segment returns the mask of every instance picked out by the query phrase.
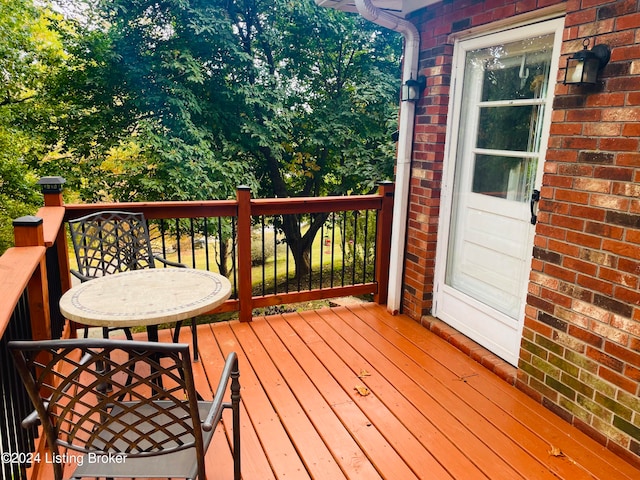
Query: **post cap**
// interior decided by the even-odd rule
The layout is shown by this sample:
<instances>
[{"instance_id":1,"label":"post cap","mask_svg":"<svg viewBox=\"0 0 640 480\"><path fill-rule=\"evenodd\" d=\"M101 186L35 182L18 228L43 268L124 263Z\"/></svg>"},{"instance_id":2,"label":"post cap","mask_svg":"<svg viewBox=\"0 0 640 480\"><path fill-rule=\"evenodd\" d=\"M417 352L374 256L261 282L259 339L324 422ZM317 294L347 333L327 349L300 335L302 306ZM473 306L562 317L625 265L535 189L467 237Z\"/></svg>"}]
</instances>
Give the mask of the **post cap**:
<instances>
[{"instance_id":1,"label":"post cap","mask_svg":"<svg viewBox=\"0 0 640 480\"><path fill-rule=\"evenodd\" d=\"M63 177L57 176L46 176L38 180L37 184L41 186L42 192L43 194L54 193L58 193L62 192L63 184L67 182Z\"/></svg>"},{"instance_id":2,"label":"post cap","mask_svg":"<svg viewBox=\"0 0 640 480\"><path fill-rule=\"evenodd\" d=\"M35 216L27 215L29 216L24 216L14 219L12 223L14 227L30 227L37 226L43 223L43 219L39 217Z\"/></svg>"}]
</instances>

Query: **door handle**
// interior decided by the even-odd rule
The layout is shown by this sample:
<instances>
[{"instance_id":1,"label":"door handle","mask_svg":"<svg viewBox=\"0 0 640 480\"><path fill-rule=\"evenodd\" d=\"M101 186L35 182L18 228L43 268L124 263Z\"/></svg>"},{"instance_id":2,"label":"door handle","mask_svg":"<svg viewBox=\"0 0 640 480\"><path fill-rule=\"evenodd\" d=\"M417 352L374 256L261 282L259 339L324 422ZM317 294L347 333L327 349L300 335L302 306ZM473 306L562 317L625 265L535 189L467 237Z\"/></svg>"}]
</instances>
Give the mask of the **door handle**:
<instances>
[{"instance_id":1,"label":"door handle","mask_svg":"<svg viewBox=\"0 0 640 480\"><path fill-rule=\"evenodd\" d=\"M537 223L537 216L536 212L535 205L540 199L540 191L536 189L534 189L531 194L530 207L531 217L530 221L533 226Z\"/></svg>"}]
</instances>

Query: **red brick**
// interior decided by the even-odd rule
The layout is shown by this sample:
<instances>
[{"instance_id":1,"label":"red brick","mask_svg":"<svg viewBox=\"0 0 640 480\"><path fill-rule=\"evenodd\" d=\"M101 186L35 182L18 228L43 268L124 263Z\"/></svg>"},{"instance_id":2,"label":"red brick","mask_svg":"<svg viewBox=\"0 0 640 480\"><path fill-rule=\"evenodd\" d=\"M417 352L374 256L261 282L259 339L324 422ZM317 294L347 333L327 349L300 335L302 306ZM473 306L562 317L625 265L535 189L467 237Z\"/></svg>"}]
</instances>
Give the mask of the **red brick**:
<instances>
[{"instance_id":1,"label":"red brick","mask_svg":"<svg viewBox=\"0 0 640 480\"><path fill-rule=\"evenodd\" d=\"M631 168L613 167L594 167L594 177L598 178L615 180L622 181L632 181L634 172Z\"/></svg>"},{"instance_id":2,"label":"red brick","mask_svg":"<svg viewBox=\"0 0 640 480\"><path fill-rule=\"evenodd\" d=\"M587 233L603 237L620 240L622 239L624 233L624 229L622 227L614 226L605 223L591 222L587 222L585 228L585 233Z\"/></svg>"},{"instance_id":3,"label":"red brick","mask_svg":"<svg viewBox=\"0 0 640 480\"><path fill-rule=\"evenodd\" d=\"M606 341L604 348L605 352L619 359L623 362L631 364L637 367L640 367L640 353L633 352L627 348L616 343Z\"/></svg>"},{"instance_id":4,"label":"red brick","mask_svg":"<svg viewBox=\"0 0 640 480\"><path fill-rule=\"evenodd\" d=\"M629 93L628 93L626 98L627 100L627 105L631 105L635 106L640 105L640 92L631 92Z\"/></svg>"},{"instance_id":5,"label":"red brick","mask_svg":"<svg viewBox=\"0 0 640 480\"><path fill-rule=\"evenodd\" d=\"M622 153L618 154L616 160L616 164L620 166L640 167L640 153L636 152L632 153ZM638 136L640 136L640 124L630 125L628 126L638 130Z\"/></svg>"},{"instance_id":6,"label":"red brick","mask_svg":"<svg viewBox=\"0 0 640 480\"><path fill-rule=\"evenodd\" d=\"M614 107L621 107L625 105L625 94L618 92L600 92L588 96L587 101L587 106L591 107L596 106L600 106L609 108Z\"/></svg>"},{"instance_id":7,"label":"red brick","mask_svg":"<svg viewBox=\"0 0 640 480\"><path fill-rule=\"evenodd\" d=\"M634 230L627 230L625 237L625 240L632 243L640 243L640 231L638 230L632 229Z\"/></svg>"},{"instance_id":8,"label":"red brick","mask_svg":"<svg viewBox=\"0 0 640 480\"><path fill-rule=\"evenodd\" d=\"M543 299L551 301L553 306L557 305L567 308L571 307L572 300L570 297L566 296L554 291L542 287L541 291L541 295ZM553 313L554 309L553 307L548 313Z\"/></svg>"},{"instance_id":9,"label":"red brick","mask_svg":"<svg viewBox=\"0 0 640 480\"><path fill-rule=\"evenodd\" d=\"M640 136L640 124L636 123L628 123L623 125L622 131L622 135L630 137L636 137Z\"/></svg>"},{"instance_id":10,"label":"red brick","mask_svg":"<svg viewBox=\"0 0 640 480\"><path fill-rule=\"evenodd\" d=\"M590 205L603 208L614 210L627 211L629 208L630 202L628 198L624 197L618 197L609 195L593 194L590 200Z\"/></svg>"},{"instance_id":11,"label":"red brick","mask_svg":"<svg viewBox=\"0 0 640 480\"><path fill-rule=\"evenodd\" d=\"M624 372L623 372L625 376L637 382L640 382L640 369L638 368L633 367L629 365L626 365L625 368Z\"/></svg>"},{"instance_id":12,"label":"red brick","mask_svg":"<svg viewBox=\"0 0 640 480\"><path fill-rule=\"evenodd\" d=\"M618 270L610 269L611 268L600 267L599 273L599 277L604 280L609 281L613 283L625 286L629 288L638 288L638 277L634 275L628 274L623 273Z\"/></svg>"},{"instance_id":13,"label":"red brick","mask_svg":"<svg viewBox=\"0 0 640 480\"><path fill-rule=\"evenodd\" d=\"M640 305L640 292L619 286L615 288L614 293L614 297L619 300L635 305Z\"/></svg>"},{"instance_id":14,"label":"red brick","mask_svg":"<svg viewBox=\"0 0 640 480\"><path fill-rule=\"evenodd\" d=\"M551 264L545 264L543 270L544 273L552 277L558 278L564 280L568 282L574 283L576 278L576 273L570 270Z\"/></svg>"},{"instance_id":15,"label":"red brick","mask_svg":"<svg viewBox=\"0 0 640 480\"><path fill-rule=\"evenodd\" d=\"M640 261L633 260L622 258L618 260L618 269L622 270L622 271L637 275L640 274Z\"/></svg>"},{"instance_id":16,"label":"red brick","mask_svg":"<svg viewBox=\"0 0 640 480\"><path fill-rule=\"evenodd\" d=\"M572 135L581 135L583 127L581 123L563 123L561 124L555 124L551 125L550 130L550 135L559 135L563 136Z\"/></svg>"},{"instance_id":17,"label":"red brick","mask_svg":"<svg viewBox=\"0 0 640 480\"><path fill-rule=\"evenodd\" d=\"M606 122L599 122L597 123L586 123L584 126L583 135L591 137L617 137L621 134L622 130L622 123ZM595 150L594 148L589 150Z\"/></svg>"},{"instance_id":18,"label":"red brick","mask_svg":"<svg viewBox=\"0 0 640 480\"><path fill-rule=\"evenodd\" d=\"M582 204L584 205L588 204L589 198L589 194L584 192L579 192L574 190L570 190L558 188L556 188L554 195L555 200L560 201L567 201L571 203Z\"/></svg>"},{"instance_id":19,"label":"red brick","mask_svg":"<svg viewBox=\"0 0 640 480\"><path fill-rule=\"evenodd\" d=\"M557 239L562 240L566 239L566 230L549 225L539 223L536 230L537 234L543 236Z\"/></svg>"},{"instance_id":20,"label":"red brick","mask_svg":"<svg viewBox=\"0 0 640 480\"><path fill-rule=\"evenodd\" d=\"M588 347L586 353L587 357L588 357L602 365L603 365L619 373L623 371L624 366L624 362L605 353L600 350Z\"/></svg>"},{"instance_id":21,"label":"red brick","mask_svg":"<svg viewBox=\"0 0 640 480\"><path fill-rule=\"evenodd\" d=\"M594 264L585 262L571 257L565 257L563 262L563 266L582 273L595 276L597 272L597 268Z\"/></svg>"},{"instance_id":22,"label":"red brick","mask_svg":"<svg viewBox=\"0 0 640 480\"><path fill-rule=\"evenodd\" d=\"M588 23L595 21L596 16L596 9L590 9L585 6L584 5L583 9L572 11L568 11L565 21L565 26L580 25ZM572 53L575 51L580 50L580 46L576 46ZM604 0L594 0L597 1L606 1Z\"/></svg>"},{"instance_id":23,"label":"red brick","mask_svg":"<svg viewBox=\"0 0 640 480\"><path fill-rule=\"evenodd\" d=\"M569 150L553 149L547 151L547 155L546 159L547 161L570 162L574 162L577 160L578 152L575 150Z\"/></svg>"},{"instance_id":24,"label":"red brick","mask_svg":"<svg viewBox=\"0 0 640 480\"><path fill-rule=\"evenodd\" d=\"M603 115L603 121L622 122L636 122L640 121L640 110L638 109L626 108L622 107L620 108L609 108L604 110ZM631 88L637 90L638 86L637 82L637 78L631 78L631 82L635 88Z\"/></svg>"},{"instance_id":25,"label":"red brick","mask_svg":"<svg viewBox=\"0 0 640 480\"><path fill-rule=\"evenodd\" d=\"M611 57L611 61L617 62L615 61L634 60L640 58L640 47L636 46L617 46L612 53ZM637 83L636 88L631 90L637 90Z\"/></svg>"},{"instance_id":26,"label":"red brick","mask_svg":"<svg viewBox=\"0 0 640 480\"><path fill-rule=\"evenodd\" d=\"M558 241L552 239L548 241L548 250L552 252L556 252L564 255L568 255L574 257L580 257L580 248L576 246L563 241Z\"/></svg>"},{"instance_id":27,"label":"red brick","mask_svg":"<svg viewBox=\"0 0 640 480\"><path fill-rule=\"evenodd\" d=\"M628 378L605 367L601 367L598 372L599 376L608 381L618 386L628 392L635 395L637 388L637 382Z\"/></svg>"},{"instance_id":28,"label":"red brick","mask_svg":"<svg viewBox=\"0 0 640 480\"><path fill-rule=\"evenodd\" d=\"M579 231L583 231L585 222L581 219L573 217L558 215L553 215L553 224L559 227L566 228Z\"/></svg>"},{"instance_id":29,"label":"red brick","mask_svg":"<svg viewBox=\"0 0 640 480\"><path fill-rule=\"evenodd\" d=\"M604 341L603 341L602 337L582 328L575 325L569 325L567 333L573 337L578 339L594 347L599 348L601 347Z\"/></svg>"},{"instance_id":30,"label":"red brick","mask_svg":"<svg viewBox=\"0 0 640 480\"><path fill-rule=\"evenodd\" d=\"M575 244L591 248L598 249L600 248L602 243L602 239L595 236L577 233L578 232L569 231L566 238L568 242L575 243Z\"/></svg>"},{"instance_id":31,"label":"red brick","mask_svg":"<svg viewBox=\"0 0 640 480\"><path fill-rule=\"evenodd\" d=\"M604 138L600 140L600 149L608 151L628 151L632 152L637 150L639 144L637 139L631 138L617 137L619 138Z\"/></svg>"},{"instance_id":32,"label":"red brick","mask_svg":"<svg viewBox=\"0 0 640 480\"><path fill-rule=\"evenodd\" d=\"M583 190L593 192L606 193L610 193L612 184L612 181L608 180L589 178L577 178L573 179L574 189Z\"/></svg>"},{"instance_id":33,"label":"red brick","mask_svg":"<svg viewBox=\"0 0 640 480\"><path fill-rule=\"evenodd\" d=\"M608 251L615 253L619 255L635 259L640 258L640 247L635 246L627 243L621 242L605 239L602 245L602 249Z\"/></svg>"},{"instance_id":34,"label":"red brick","mask_svg":"<svg viewBox=\"0 0 640 480\"><path fill-rule=\"evenodd\" d=\"M577 110L568 110L566 120L569 122L596 122L601 120L602 110L600 109L581 109Z\"/></svg>"},{"instance_id":35,"label":"red brick","mask_svg":"<svg viewBox=\"0 0 640 480\"><path fill-rule=\"evenodd\" d=\"M636 184L621 182L614 182L613 184L612 193L615 195L621 195L633 197L640 197L640 184Z\"/></svg>"},{"instance_id":36,"label":"red brick","mask_svg":"<svg viewBox=\"0 0 640 480\"><path fill-rule=\"evenodd\" d=\"M547 338L551 338L552 332L553 331L551 327L530 317L525 317L525 326L533 331L538 333Z\"/></svg>"},{"instance_id":37,"label":"red brick","mask_svg":"<svg viewBox=\"0 0 640 480\"><path fill-rule=\"evenodd\" d=\"M610 282L599 280L593 276L591 276L587 275L578 275L577 283L579 285L599 293L606 295L612 295L613 291L613 286Z\"/></svg>"},{"instance_id":38,"label":"red brick","mask_svg":"<svg viewBox=\"0 0 640 480\"><path fill-rule=\"evenodd\" d=\"M545 182L545 186L554 187L563 187L569 189L573 187L574 178L570 176L554 175L548 175Z\"/></svg>"},{"instance_id":39,"label":"red brick","mask_svg":"<svg viewBox=\"0 0 640 480\"><path fill-rule=\"evenodd\" d=\"M583 136L581 137L567 137L563 138L562 142L562 147L567 149L580 150L593 150L598 148L598 139L590 136Z\"/></svg>"}]
</instances>

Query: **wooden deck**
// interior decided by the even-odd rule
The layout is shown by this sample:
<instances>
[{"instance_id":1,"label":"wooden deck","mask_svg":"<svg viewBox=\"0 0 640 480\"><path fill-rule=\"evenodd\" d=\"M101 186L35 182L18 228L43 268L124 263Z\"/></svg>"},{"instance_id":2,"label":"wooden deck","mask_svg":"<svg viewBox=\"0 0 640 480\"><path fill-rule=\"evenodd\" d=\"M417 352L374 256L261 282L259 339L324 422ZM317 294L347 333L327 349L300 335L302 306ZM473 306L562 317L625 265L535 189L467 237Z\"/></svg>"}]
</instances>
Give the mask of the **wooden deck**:
<instances>
[{"instance_id":1,"label":"wooden deck","mask_svg":"<svg viewBox=\"0 0 640 480\"><path fill-rule=\"evenodd\" d=\"M406 317L389 315L382 307L368 304L258 318L250 323L233 322L199 326L200 361L194 364L200 394L211 397L209 383L216 384L224 355L236 350L240 359L242 394L242 471L244 480L293 479L337 480L342 479L458 479L462 480L567 479L638 480L640 472L432 333ZM208 453L208 479L229 479L233 470L228 438L220 428ZM190 333L184 329L185 342Z\"/></svg>"}]
</instances>

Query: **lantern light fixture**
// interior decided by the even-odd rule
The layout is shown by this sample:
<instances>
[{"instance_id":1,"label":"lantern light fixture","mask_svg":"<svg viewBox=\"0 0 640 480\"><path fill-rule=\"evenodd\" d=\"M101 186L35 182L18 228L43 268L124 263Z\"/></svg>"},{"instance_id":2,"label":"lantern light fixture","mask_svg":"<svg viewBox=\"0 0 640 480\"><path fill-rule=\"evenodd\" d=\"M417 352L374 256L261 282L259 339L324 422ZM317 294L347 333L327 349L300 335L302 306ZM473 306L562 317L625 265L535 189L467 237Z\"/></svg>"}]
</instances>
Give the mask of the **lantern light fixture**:
<instances>
[{"instance_id":1,"label":"lantern light fixture","mask_svg":"<svg viewBox=\"0 0 640 480\"><path fill-rule=\"evenodd\" d=\"M402 102L406 101L417 102L420 98L422 92L426 86L426 77L421 75L416 79L411 78L405 81L405 82L402 86L401 97Z\"/></svg>"},{"instance_id":2,"label":"lantern light fixture","mask_svg":"<svg viewBox=\"0 0 640 480\"><path fill-rule=\"evenodd\" d=\"M564 82L565 85L592 85L597 83L597 78L599 71L610 61L610 50L608 46L604 44L595 45L589 50L587 49L590 43L590 39L586 38L583 42L583 50L577 52L567 59Z\"/></svg>"}]
</instances>

